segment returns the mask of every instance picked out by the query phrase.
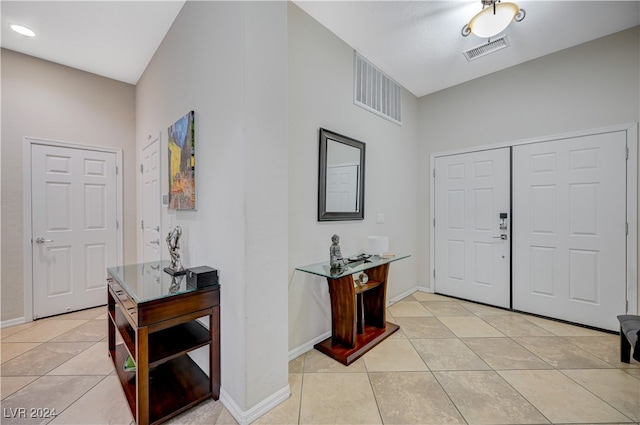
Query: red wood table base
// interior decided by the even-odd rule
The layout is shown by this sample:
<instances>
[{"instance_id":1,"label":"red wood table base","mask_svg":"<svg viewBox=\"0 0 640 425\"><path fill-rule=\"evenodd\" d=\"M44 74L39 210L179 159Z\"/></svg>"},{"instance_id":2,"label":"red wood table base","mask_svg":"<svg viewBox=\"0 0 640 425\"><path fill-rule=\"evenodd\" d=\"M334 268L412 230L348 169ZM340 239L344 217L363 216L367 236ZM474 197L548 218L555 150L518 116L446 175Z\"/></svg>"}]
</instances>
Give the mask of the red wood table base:
<instances>
[{"instance_id":1,"label":"red wood table base","mask_svg":"<svg viewBox=\"0 0 640 425\"><path fill-rule=\"evenodd\" d=\"M386 321L386 328L380 328L366 325L363 333L356 336L355 346L351 348L339 343L332 345L332 336L315 345L314 348L347 366L348 366L367 352L399 329L398 325Z\"/></svg>"},{"instance_id":2,"label":"red wood table base","mask_svg":"<svg viewBox=\"0 0 640 425\"><path fill-rule=\"evenodd\" d=\"M390 263L409 256L408 255L390 258L372 257L364 261L357 261L349 263L337 270L331 268L328 262L319 263L297 268L297 270L325 277L328 285L331 305L331 336L315 345L315 349L348 366L399 329L398 325L386 321L386 292ZM360 283L361 273L366 273L367 277L364 284Z\"/></svg>"}]
</instances>

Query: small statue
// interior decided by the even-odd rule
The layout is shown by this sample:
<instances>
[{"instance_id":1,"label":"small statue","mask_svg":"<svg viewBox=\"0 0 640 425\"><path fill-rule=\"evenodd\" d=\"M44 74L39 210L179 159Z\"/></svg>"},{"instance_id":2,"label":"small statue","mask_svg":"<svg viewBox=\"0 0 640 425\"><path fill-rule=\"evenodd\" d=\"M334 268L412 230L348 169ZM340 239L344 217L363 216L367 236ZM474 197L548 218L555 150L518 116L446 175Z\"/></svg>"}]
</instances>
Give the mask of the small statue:
<instances>
[{"instance_id":1,"label":"small statue","mask_svg":"<svg viewBox=\"0 0 640 425\"><path fill-rule=\"evenodd\" d=\"M186 272L182 264L180 254L180 246L179 241L182 234L182 230L180 226L176 226L168 235L166 239L167 244L171 260L170 266L165 268L164 271L172 275L176 275L185 274Z\"/></svg>"},{"instance_id":2,"label":"small statue","mask_svg":"<svg viewBox=\"0 0 640 425\"><path fill-rule=\"evenodd\" d=\"M338 235L334 234L331 239L333 244L330 247L330 268L333 270L342 268L346 264L342 256L341 251L339 244L340 239Z\"/></svg>"}]
</instances>

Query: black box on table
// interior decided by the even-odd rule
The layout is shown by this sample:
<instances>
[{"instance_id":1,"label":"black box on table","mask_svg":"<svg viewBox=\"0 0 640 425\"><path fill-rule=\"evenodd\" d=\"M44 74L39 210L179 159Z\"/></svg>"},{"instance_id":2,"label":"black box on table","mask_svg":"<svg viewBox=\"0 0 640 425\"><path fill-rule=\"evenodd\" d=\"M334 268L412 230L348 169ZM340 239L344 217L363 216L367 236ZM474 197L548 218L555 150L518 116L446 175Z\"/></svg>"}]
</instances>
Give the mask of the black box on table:
<instances>
[{"instance_id":1,"label":"black box on table","mask_svg":"<svg viewBox=\"0 0 640 425\"><path fill-rule=\"evenodd\" d=\"M218 285L218 274L217 270L207 266L188 268L186 274L187 278L187 286L191 288L195 288L199 289L204 287Z\"/></svg>"}]
</instances>

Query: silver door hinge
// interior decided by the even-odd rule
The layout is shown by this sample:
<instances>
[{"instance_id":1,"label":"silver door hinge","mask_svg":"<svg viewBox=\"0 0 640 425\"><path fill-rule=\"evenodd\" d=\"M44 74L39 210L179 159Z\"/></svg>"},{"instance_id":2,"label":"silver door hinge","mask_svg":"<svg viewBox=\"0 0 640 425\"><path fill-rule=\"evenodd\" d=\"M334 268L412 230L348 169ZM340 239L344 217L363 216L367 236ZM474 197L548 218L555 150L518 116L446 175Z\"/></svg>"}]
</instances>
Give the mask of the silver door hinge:
<instances>
[{"instance_id":1,"label":"silver door hinge","mask_svg":"<svg viewBox=\"0 0 640 425\"><path fill-rule=\"evenodd\" d=\"M143 164L140 164L140 173L143 173Z\"/></svg>"},{"instance_id":2,"label":"silver door hinge","mask_svg":"<svg viewBox=\"0 0 640 425\"><path fill-rule=\"evenodd\" d=\"M434 268L433 273L433 277L435 280L436 275L436 271Z\"/></svg>"},{"instance_id":3,"label":"silver door hinge","mask_svg":"<svg viewBox=\"0 0 640 425\"><path fill-rule=\"evenodd\" d=\"M145 221L141 220L141 230L144 230L144 222Z\"/></svg>"},{"instance_id":4,"label":"silver door hinge","mask_svg":"<svg viewBox=\"0 0 640 425\"><path fill-rule=\"evenodd\" d=\"M625 224L625 232L627 236L629 233L629 224L627 221Z\"/></svg>"},{"instance_id":5,"label":"silver door hinge","mask_svg":"<svg viewBox=\"0 0 640 425\"><path fill-rule=\"evenodd\" d=\"M117 165L115 168L115 174L118 175L119 173L119 168Z\"/></svg>"},{"instance_id":6,"label":"silver door hinge","mask_svg":"<svg viewBox=\"0 0 640 425\"><path fill-rule=\"evenodd\" d=\"M435 217L433 220L433 227L435 227Z\"/></svg>"},{"instance_id":7,"label":"silver door hinge","mask_svg":"<svg viewBox=\"0 0 640 425\"><path fill-rule=\"evenodd\" d=\"M627 161L629 158L629 150L628 146L624 149L626 150L625 154Z\"/></svg>"},{"instance_id":8,"label":"silver door hinge","mask_svg":"<svg viewBox=\"0 0 640 425\"><path fill-rule=\"evenodd\" d=\"M627 299L626 302L625 313L628 313L629 309L629 302Z\"/></svg>"},{"instance_id":9,"label":"silver door hinge","mask_svg":"<svg viewBox=\"0 0 640 425\"><path fill-rule=\"evenodd\" d=\"M434 168L433 170L433 176L435 179L436 176L436 172Z\"/></svg>"},{"instance_id":10,"label":"silver door hinge","mask_svg":"<svg viewBox=\"0 0 640 425\"><path fill-rule=\"evenodd\" d=\"M116 229L119 229L119 222L120 221L116 220Z\"/></svg>"}]
</instances>

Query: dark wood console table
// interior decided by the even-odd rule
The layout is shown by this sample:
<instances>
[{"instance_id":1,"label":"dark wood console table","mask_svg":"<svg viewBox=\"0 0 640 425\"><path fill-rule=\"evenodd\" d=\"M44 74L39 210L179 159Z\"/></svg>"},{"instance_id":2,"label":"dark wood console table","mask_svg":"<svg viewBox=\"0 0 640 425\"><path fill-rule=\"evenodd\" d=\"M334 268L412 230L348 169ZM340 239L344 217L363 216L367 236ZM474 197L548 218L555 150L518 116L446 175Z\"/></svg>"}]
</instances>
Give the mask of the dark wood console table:
<instances>
[{"instance_id":1,"label":"dark wood console table","mask_svg":"<svg viewBox=\"0 0 640 425\"><path fill-rule=\"evenodd\" d=\"M162 271L169 262L157 262L108 268L108 342L109 354L113 362L131 411L138 425L158 424L210 397L218 400L220 389L220 312L219 308L220 294L219 285L198 289L187 287L185 275L174 277ZM201 347L209 347L209 376L202 370L187 353ZM123 368L129 355L135 364L134 370L128 371ZM197 318L206 318L209 330L199 322ZM117 343L117 334L123 342Z\"/></svg>"},{"instance_id":2,"label":"dark wood console table","mask_svg":"<svg viewBox=\"0 0 640 425\"><path fill-rule=\"evenodd\" d=\"M329 286L332 320L332 336L313 346L318 350L344 364L349 365L375 346L399 329L398 325L386 321L386 289L390 263L410 256L406 255L389 258L381 258L373 255L368 260L349 263L340 270L331 270L328 262L319 263L297 268L297 270L325 277ZM362 272L366 273L368 280L364 285L354 283L354 275L358 276Z\"/></svg>"}]
</instances>

